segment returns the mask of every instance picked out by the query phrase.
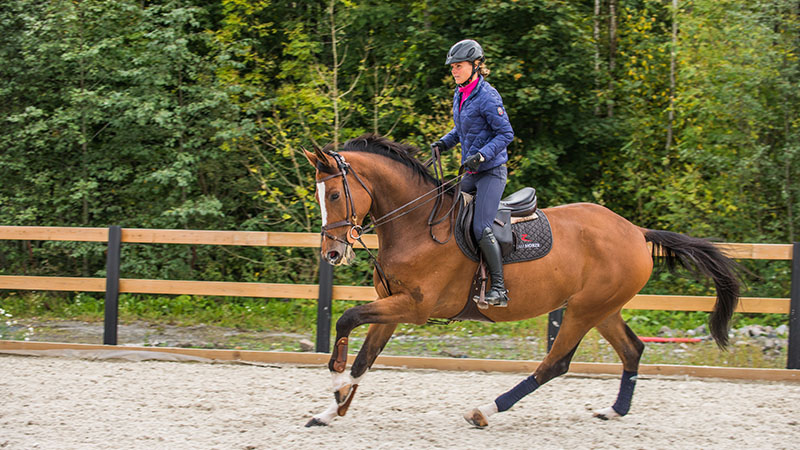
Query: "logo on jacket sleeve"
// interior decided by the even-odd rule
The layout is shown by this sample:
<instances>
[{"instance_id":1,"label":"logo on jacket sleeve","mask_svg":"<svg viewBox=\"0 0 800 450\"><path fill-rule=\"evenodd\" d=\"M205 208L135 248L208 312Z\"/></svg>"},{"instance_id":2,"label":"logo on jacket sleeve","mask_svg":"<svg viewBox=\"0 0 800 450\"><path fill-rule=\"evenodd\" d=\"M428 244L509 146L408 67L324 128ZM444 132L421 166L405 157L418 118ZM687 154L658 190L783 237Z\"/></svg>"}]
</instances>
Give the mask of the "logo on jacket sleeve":
<instances>
[{"instance_id":1,"label":"logo on jacket sleeve","mask_svg":"<svg viewBox=\"0 0 800 450\"><path fill-rule=\"evenodd\" d=\"M498 113L501 117L504 113L504 111L502 107L498 107L497 110Z\"/></svg>"}]
</instances>

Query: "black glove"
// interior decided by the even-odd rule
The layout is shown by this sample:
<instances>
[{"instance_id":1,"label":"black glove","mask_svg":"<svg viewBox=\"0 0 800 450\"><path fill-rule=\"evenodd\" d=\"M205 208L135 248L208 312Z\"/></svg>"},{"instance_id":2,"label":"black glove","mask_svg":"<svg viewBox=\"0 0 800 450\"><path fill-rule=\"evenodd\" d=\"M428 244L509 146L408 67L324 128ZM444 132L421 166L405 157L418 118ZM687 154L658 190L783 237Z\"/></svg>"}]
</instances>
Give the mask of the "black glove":
<instances>
[{"instance_id":1,"label":"black glove","mask_svg":"<svg viewBox=\"0 0 800 450\"><path fill-rule=\"evenodd\" d=\"M485 159L481 153L475 153L467 158L464 163L464 167L465 166L472 171L476 171L481 163Z\"/></svg>"},{"instance_id":2,"label":"black glove","mask_svg":"<svg viewBox=\"0 0 800 450\"><path fill-rule=\"evenodd\" d=\"M439 153L442 153L447 150L447 148L443 141L439 140L430 145L432 149L437 148Z\"/></svg>"}]
</instances>

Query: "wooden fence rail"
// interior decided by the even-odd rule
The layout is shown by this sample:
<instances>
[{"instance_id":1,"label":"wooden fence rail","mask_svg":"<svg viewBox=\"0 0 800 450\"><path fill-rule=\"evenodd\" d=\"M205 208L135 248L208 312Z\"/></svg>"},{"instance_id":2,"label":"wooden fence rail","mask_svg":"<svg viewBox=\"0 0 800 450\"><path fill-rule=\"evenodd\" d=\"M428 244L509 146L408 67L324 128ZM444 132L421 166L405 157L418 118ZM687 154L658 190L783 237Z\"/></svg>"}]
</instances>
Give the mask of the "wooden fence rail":
<instances>
[{"instance_id":1,"label":"wooden fence rail","mask_svg":"<svg viewBox=\"0 0 800 450\"><path fill-rule=\"evenodd\" d=\"M128 279L119 277L119 244L130 243L299 247L319 247L320 239L317 233L213 231L185 230L137 229L115 227L105 228L45 227L0 226L0 240L34 240L100 242L108 242L107 278L18 276L14 275L0 275L0 289L106 292L106 318L104 343L116 346L117 310L117 294L122 293L176 294L253 297L318 299L317 352L327 352L330 345L331 299L369 301L378 298L373 287L332 286L332 268L324 262L320 269L319 285L297 284ZM793 260L791 296L787 298L742 297L736 311L748 313L780 313L789 315L789 351L787 368L800 370L800 244L758 244L722 243L717 245L730 257L738 259ZM625 309L688 311L711 311L716 298L708 296L636 295L627 305ZM377 235L366 235L363 240L371 248L378 248Z\"/></svg>"}]
</instances>

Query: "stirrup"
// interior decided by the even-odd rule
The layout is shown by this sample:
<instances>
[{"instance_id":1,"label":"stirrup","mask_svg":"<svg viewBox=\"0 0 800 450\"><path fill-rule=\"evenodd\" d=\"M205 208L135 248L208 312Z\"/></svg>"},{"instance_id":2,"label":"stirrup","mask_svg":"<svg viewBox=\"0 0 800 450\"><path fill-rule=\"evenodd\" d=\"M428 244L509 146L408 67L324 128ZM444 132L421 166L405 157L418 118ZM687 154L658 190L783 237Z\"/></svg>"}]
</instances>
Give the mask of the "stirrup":
<instances>
[{"instance_id":1,"label":"stirrup","mask_svg":"<svg viewBox=\"0 0 800 450\"><path fill-rule=\"evenodd\" d=\"M489 305L497 307L507 307L508 305L508 300L509 300L507 291L505 291L505 293L501 296L495 299L486 298L485 300Z\"/></svg>"}]
</instances>

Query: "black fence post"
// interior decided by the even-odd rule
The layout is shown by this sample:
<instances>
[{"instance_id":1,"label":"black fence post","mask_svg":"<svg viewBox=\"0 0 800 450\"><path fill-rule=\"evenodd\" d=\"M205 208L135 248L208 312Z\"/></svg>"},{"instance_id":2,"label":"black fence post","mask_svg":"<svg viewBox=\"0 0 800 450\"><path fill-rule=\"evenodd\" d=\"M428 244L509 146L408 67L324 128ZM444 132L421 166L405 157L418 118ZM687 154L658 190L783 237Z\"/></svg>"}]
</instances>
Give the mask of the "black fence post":
<instances>
[{"instance_id":1,"label":"black fence post","mask_svg":"<svg viewBox=\"0 0 800 450\"><path fill-rule=\"evenodd\" d=\"M557 335L561 325L563 319L564 309L560 308L561 309L555 310L550 312L548 316L548 336L547 351L549 352Z\"/></svg>"},{"instance_id":2,"label":"black fence post","mask_svg":"<svg viewBox=\"0 0 800 450\"><path fill-rule=\"evenodd\" d=\"M800 242L794 242L792 252L792 274L790 302L789 327L789 332L787 358L787 369L800 369Z\"/></svg>"},{"instance_id":3,"label":"black fence post","mask_svg":"<svg viewBox=\"0 0 800 450\"><path fill-rule=\"evenodd\" d=\"M332 316L332 300L333 278L333 266L321 259L319 269L319 287L317 317L316 353L330 353L330 336Z\"/></svg>"},{"instance_id":4,"label":"black fence post","mask_svg":"<svg viewBox=\"0 0 800 450\"><path fill-rule=\"evenodd\" d=\"M109 226L107 257L106 272L106 280L104 330L103 344L107 345L117 345L118 308L120 270L121 242L121 230L120 226Z\"/></svg>"}]
</instances>

